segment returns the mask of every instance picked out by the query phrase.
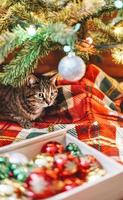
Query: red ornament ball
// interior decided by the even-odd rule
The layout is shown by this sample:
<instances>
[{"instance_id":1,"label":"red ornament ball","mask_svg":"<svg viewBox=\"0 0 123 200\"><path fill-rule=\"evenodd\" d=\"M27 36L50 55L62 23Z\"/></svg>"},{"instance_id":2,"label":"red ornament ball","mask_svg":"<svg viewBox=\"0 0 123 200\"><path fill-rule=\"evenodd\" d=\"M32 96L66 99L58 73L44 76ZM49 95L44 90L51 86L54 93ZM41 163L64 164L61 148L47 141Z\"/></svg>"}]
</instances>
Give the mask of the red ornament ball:
<instances>
[{"instance_id":1,"label":"red ornament ball","mask_svg":"<svg viewBox=\"0 0 123 200\"><path fill-rule=\"evenodd\" d=\"M87 170L88 169L95 166L96 167L101 167L101 166L97 160L93 155L87 155L83 156L79 158L80 160L80 164L82 168Z\"/></svg>"},{"instance_id":2,"label":"red ornament ball","mask_svg":"<svg viewBox=\"0 0 123 200\"><path fill-rule=\"evenodd\" d=\"M65 179L64 182L64 186L63 191L67 191L72 189L82 184L84 182L82 180L76 177L71 177L73 178Z\"/></svg>"},{"instance_id":3,"label":"red ornament ball","mask_svg":"<svg viewBox=\"0 0 123 200\"><path fill-rule=\"evenodd\" d=\"M93 171L93 172L98 169L102 169L102 167L95 157L92 155L86 155L79 158L79 173L78 173L80 178L84 180L86 179L91 171Z\"/></svg>"},{"instance_id":4,"label":"red ornament ball","mask_svg":"<svg viewBox=\"0 0 123 200\"><path fill-rule=\"evenodd\" d=\"M77 173L78 169L78 165L79 161L78 158L77 158L70 154L58 154L54 156L55 164L55 165L59 170L59 175L64 178L64 177L73 175L73 174Z\"/></svg>"},{"instance_id":5,"label":"red ornament ball","mask_svg":"<svg viewBox=\"0 0 123 200\"><path fill-rule=\"evenodd\" d=\"M64 148L63 145L58 142L54 141L51 141L43 145L43 147L41 149L41 153L46 153L52 156L53 156L58 153L63 153L64 152Z\"/></svg>"},{"instance_id":6,"label":"red ornament ball","mask_svg":"<svg viewBox=\"0 0 123 200\"><path fill-rule=\"evenodd\" d=\"M79 158L80 160L80 165L83 170L87 170L91 167L91 163L87 156L83 156Z\"/></svg>"},{"instance_id":7,"label":"red ornament ball","mask_svg":"<svg viewBox=\"0 0 123 200\"><path fill-rule=\"evenodd\" d=\"M45 170L40 170L36 172L32 172L28 177L25 182L25 187L27 190L27 195L29 198L36 199L43 199L51 196L55 194L56 193L55 188L54 186L53 188L53 185L54 179L53 179L49 176L48 175Z\"/></svg>"}]
</instances>

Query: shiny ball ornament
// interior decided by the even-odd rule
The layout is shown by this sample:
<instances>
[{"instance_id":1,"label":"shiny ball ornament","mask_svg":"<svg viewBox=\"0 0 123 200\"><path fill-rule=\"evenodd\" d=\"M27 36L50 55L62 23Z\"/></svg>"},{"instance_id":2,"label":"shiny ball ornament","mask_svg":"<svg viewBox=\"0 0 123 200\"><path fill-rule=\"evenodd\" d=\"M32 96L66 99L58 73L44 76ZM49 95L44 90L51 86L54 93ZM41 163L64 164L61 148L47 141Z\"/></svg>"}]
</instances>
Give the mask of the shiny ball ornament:
<instances>
[{"instance_id":1,"label":"shiny ball ornament","mask_svg":"<svg viewBox=\"0 0 123 200\"><path fill-rule=\"evenodd\" d=\"M79 174L78 172L79 177L83 180L87 180L87 177L89 173L91 170L91 163L89 159L88 160L88 156L83 156L79 158Z\"/></svg>"},{"instance_id":2,"label":"shiny ball ornament","mask_svg":"<svg viewBox=\"0 0 123 200\"><path fill-rule=\"evenodd\" d=\"M3 183L1 184L0 185L0 194L2 194L8 196L12 195L13 194L15 189L14 190L14 186Z\"/></svg>"},{"instance_id":3,"label":"shiny ball ornament","mask_svg":"<svg viewBox=\"0 0 123 200\"><path fill-rule=\"evenodd\" d=\"M26 179L28 175L29 171L28 167L27 166L23 166L19 165L21 166L16 166L15 170L14 168L13 171L13 176L16 180L20 182L24 182Z\"/></svg>"},{"instance_id":4,"label":"shiny ball ornament","mask_svg":"<svg viewBox=\"0 0 123 200\"><path fill-rule=\"evenodd\" d=\"M84 164L83 167L85 166L88 167L86 166L91 167L94 169L94 166L96 168L100 167L98 168L102 168L102 167L95 157L92 155L86 155L83 157L85 161L83 164L81 159L81 165Z\"/></svg>"},{"instance_id":5,"label":"shiny ball ornament","mask_svg":"<svg viewBox=\"0 0 123 200\"><path fill-rule=\"evenodd\" d=\"M84 156L80 157L80 165L82 169L82 171L84 171L90 169L91 165L91 163L87 156Z\"/></svg>"},{"instance_id":6,"label":"shiny ball ornament","mask_svg":"<svg viewBox=\"0 0 123 200\"><path fill-rule=\"evenodd\" d=\"M79 168L81 176L81 177L85 178L85 174L87 178L89 174L90 177L89 173L90 174L92 172L93 172L92 175L95 174L96 176L97 172L95 172L99 170L98 169L102 170L103 169L99 162L97 160L93 155L86 155L79 158L80 163Z\"/></svg>"},{"instance_id":7,"label":"shiny ball ornament","mask_svg":"<svg viewBox=\"0 0 123 200\"><path fill-rule=\"evenodd\" d=\"M46 172L45 174L45 170L43 170L39 172L32 172L29 176L25 182L26 183L25 187L28 191L27 192L27 196L34 199L42 199L46 198L55 194L55 191L53 189L53 181L47 174Z\"/></svg>"},{"instance_id":8,"label":"shiny ball ornament","mask_svg":"<svg viewBox=\"0 0 123 200\"><path fill-rule=\"evenodd\" d=\"M49 177L50 180L57 180L58 178L59 173L58 175L59 171L54 165L54 168L53 169L49 169L44 167L43 168L37 167L39 168L35 168L31 171L34 173L40 173L44 174L48 177Z\"/></svg>"},{"instance_id":9,"label":"shiny ball ornament","mask_svg":"<svg viewBox=\"0 0 123 200\"><path fill-rule=\"evenodd\" d=\"M85 74L86 70L86 66L84 62L80 57L75 55L75 53L70 52L68 55L62 58L58 66L58 70L60 75L66 80L71 81L77 81L81 79Z\"/></svg>"},{"instance_id":10,"label":"shiny ball ornament","mask_svg":"<svg viewBox=\"0 0 123 200\"><path fill-rule=\"evenodd\" d=\"M70 176L76 174L76 173L78 170L78 159L70 154L65 154L67 155L63 154L58 154L54 157L55 161L55 165L59 170L59 174L61 177L65 177Z\"/></svg>"},{"instance_id":11,"label":"shiny ball ornament","mask_svg":"<svg viewBox=\"0 0 123 200\"><path fill-rule=\"evenodd\" d=\"M7 157L0 157L0 180L3 180L9 177L10 169L10 165L9 161Z\"/></svg>"},{"instance_id":12,"label":"shiny ball ornament","mask_svg":"<svg viewBox=\"0 0 123 200\"><path fill-rule=\"evenodd\" d=\"M4 165L0 165L0 180L3 180L9 177L9 173L10 171L8 167Z\"/></svg>"},{"instance_id":13,"label":"shiny ball ornament","mask_svg":"<svg viewBox=\"0 0 123 200\"><path fill-rule=\"evenodd\" d=\"M123 1L119 0L115 0L114 3L115 7L119 9L123 8Z\"/></svg>"},{"instance_id":14,"label":"shiny ball ornament","mask_svg":"<svg viewBox=\"0 0 123 200\"><path fill-rule=\"evenodd\" d=\"M87 182L93 182L99 179L106 174L106 170L105 169L97 168L99 167L96 168L88 173L86 179Z\"/></svg>"},{"instance_id":15,"label":"shiny ball ornament","mask_svg":"<svg viewBox=\"0 0 123 200\"><path fill-rule=\"evenodd\" d=\"M52 156L53 156L58 153L63 153L64 149L63 145L58 142L54 141L51 141L43 145L41 149L41 153L46 153Z\"/></svg>"},{"instance_id":16,"label":"shiny ball ornament","mask_svg":"<svg viewBox=\"0 0 123 200\"><path fill-rule=\"evenodd\" d=\"M17 152L13 152L8 154L9 162L15 164L20 164L24 165L28 163L28 161L27 157L23 154Z\"/></svg>"},{"instance_id":17,"label":"shiny ball ornament","mask_svg":"<svg viewBox=\"0 0 123 200\"><path fill-rule=\"evenodd\" d=\"M70 143L66 146L65 150L70 153L74 156L75 156L79 157L82 156L82 153L78 146L74 143Z\"/></svg>"},{"instance_id":18,"label":"shiny ball ornament","mask_svg":"<svg viewBox=\"0 0 123 200\"><path fill-rule=\"evenodd\" d=\"M63 169L64 163L66 163L67 159L67 154L61 153L63 154L57 154L54 156L55 166L58 167L59 171L62 171Z\"/></svg>"},{"instance_id":19,"label":"shiny ball ornament","mask_svg":"<svg viewBox=\"0 0 123 200\"><path fill-rule=\"evenodd\" d=\"M23 198L25 193L25 187L24 189L23 184L19 183L16 181L12 179L13 180L6 179L5 181L1 182L0 187L0 200L23 200L26 198Z\"/></svg>"},{"instance_id":20,"label":"shiny ball ornament","mask_svg":"<svg viewBox=\"0 0 123 200\"><path fill-rule=\"evenodd\" d=\"M49 169L53 167L54 163L54 158L51 156L44 153L40 154L39 154L35 157L34 162L34 164L38 167L44 167L49 168Z\"/></svg>"},{"instance_id":21,"label":"shiny ball ornament","mask_svg":"<svg viewBox=\"0 0 123 200\"><path fill-rule=\"evenodd\" d=\"M70 177L72 178L65 179L64 182L64 186L63 191L67 191L72 189L82 184L84 182L82 180L76 177Z\"/></svg>"},{"instance_id":22,"label":"shiny ball ornament","mask_svg":"<svg viewBox=\"0 0 123 200\"><path fill-rule=\"evenodd\" d=\"M4 156L0 157L0 164L7 164L9 161L7 157L2 157Z\"/></svg>"},{"instance_id":23,"label":"shiny ball ornament","mask_svg":"<svg viewBox=\"0 0 123 200\"><path fill-rule=\"evenodd\" d=\"M97 161L95 157L91 155L86 155L84 156L83 156L79 158L80 164L80 170L83 172L89 173L91 171L91 167L94 167L92 166L97 167L98 165Z\"/></svg>"}]
</instances>

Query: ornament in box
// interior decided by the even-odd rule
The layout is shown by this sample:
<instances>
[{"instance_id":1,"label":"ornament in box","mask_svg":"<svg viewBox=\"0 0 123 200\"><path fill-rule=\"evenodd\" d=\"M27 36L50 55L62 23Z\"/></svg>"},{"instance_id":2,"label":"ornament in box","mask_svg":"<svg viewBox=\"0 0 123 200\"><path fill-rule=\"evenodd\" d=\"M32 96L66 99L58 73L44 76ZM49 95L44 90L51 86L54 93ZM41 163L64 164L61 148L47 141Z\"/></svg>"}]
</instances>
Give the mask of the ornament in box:
<instances>
[{"instance_id":1,"label":"ornament in box","mask_svg":"<svg viewBox=\"0 0 123 200\"><path fill-rule=\"evenodd\" d=\"M41 153L46 153L52 156L53 156L58 153L63 153L64 149L63 145L58 142L54 142L56 141L52 142L49 142L44 145L43 146L41 149Z\"/></svg>"}]
</instances>

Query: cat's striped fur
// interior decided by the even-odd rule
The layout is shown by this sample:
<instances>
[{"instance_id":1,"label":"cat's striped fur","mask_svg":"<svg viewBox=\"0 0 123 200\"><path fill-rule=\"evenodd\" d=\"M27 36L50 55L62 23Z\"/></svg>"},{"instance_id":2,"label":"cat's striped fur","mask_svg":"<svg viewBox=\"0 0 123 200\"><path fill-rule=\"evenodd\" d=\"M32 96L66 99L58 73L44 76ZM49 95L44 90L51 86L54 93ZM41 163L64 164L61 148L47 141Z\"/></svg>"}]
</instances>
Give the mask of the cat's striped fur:
<instances>
[{"instance_id":1,"label":"cat's striped fur","mask_svg":"<svg viewBox=\"0 0 123 200\"><path fill-rule=\"evenodd\" d=\"M17 122L23 127L26 128L31 128L32 124L32 121L36 120L37 118L41 118L42 115L45 108L52 105L54 103L58 93L57 87L55 85L53 77L51 78L50 78L46 76L42 76L40 79L33 75L30 75L28 79L26 84L20 88L13 88L12 86L8 86L0 85L0 120L9 120Z\"/></svg>"}]
</instances>

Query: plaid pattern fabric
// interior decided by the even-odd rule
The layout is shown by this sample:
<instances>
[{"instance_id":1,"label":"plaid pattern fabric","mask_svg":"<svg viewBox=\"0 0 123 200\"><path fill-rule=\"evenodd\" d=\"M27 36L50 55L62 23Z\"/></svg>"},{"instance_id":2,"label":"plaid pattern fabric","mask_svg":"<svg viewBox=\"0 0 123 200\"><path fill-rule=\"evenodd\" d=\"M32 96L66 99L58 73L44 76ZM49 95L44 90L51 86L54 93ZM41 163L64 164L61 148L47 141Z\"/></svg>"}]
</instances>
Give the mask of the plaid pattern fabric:
<instances>
[{"instance_id":1,"label":"plaid pattern fabric","mask_svg":"<svg viewBox=\"0 0 123 200\"><path fill-rule=\"evenodd\" d=\"M0 122L0 146L8 145L8 144L16 142L38 136L53 131L59 130L64 128L68 128L68 133L83 141L104 153L115 158L119 158L123 161L123 115L121 112L119 105L123 98L123 87L115 80L108 76L101 70L97 67L92 64L88 66L85 76L79 81L75 82L69 82L64 80L59 76L57 80L57 84L59 87L59 94L55 105L51 107L47 108L47 112L43 119L43 122L38 123L34 123L34 128L27 130L23 129L18 125L14 123L4 122Z\"/></svg>"}]
</instances>

